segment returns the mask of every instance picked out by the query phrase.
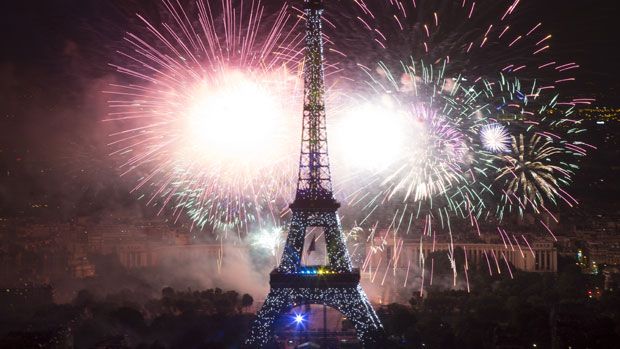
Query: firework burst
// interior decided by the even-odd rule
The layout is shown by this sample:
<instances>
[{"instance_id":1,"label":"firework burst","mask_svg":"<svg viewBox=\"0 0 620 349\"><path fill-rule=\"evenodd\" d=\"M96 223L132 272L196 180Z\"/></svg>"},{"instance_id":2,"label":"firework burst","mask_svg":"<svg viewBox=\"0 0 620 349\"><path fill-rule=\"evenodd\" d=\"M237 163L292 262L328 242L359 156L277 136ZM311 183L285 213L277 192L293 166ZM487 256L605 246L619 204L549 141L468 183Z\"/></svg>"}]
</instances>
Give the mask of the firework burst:
<instances>
[{"instance_id":1,"label":"firework burst","mask_svg":"<svg viewBox=\"0 0 620 349\"><path fill-rule=\"evenodd\" d=\"M407 232L416 218L428 219L436 216L440 218L442 228L449 228L449 220L452 215L467 217L479 214L483 204L480 192L487 189L479 184L478 176L486 176L485 167L487 162L481 161L477 145L474 141L481 127L487 122L484 116L484 108L479 105L478 92L466 85L461 77L445 77L447 62L441 62L434 66L412 60L407 64L402 64L400 70L391 71L384 65L376 72L367 71L368 85L374 88L372 93L382 93L384 97L392 100L398 113L391 113L399 117L385 118L374 122L395 123L390 128L396 131L391 136L391 142L399 141L398 145L388 151L390 161L387 165L360 176L368 181L358 189L362 181L357 180L358 188L350 197L352 204L363 203L366 212L382 214L382 207L394 208L394 204L400 205L391 221L395 228L405 222ZM431 234L430 226L425 224L425 233Z\"/></svg>"},{"instance_id":2,"label":"firework burst","mask_svg":"<svg viewBox=\"0 0 620 349\"><path fill-rule=\"evenodd\" d=\"M504 182L503 188L503 203L510 203L516 201L522 213L525 208L530 206L536 211L543 205L551 203L557 206L557 198L561 198L571 207L578 202L560 187L570 185L573 172L567 164L557 159L566 154L563 148L556 146L552 140L535 134L529 135L519 134L518 137L512 136L510 151L505 154L498 156L502 164L498 169L496 180Z\"/></svg>"},{"instance_id":3,"label":"firework burst","mask_svg":"<svg viewBox=\"0 0 620 349\"><path fill-rule=\"evenodd\" d=\"M510 136L507 131L505 127L497 123L494 123L483 126L480 132L480 138L483 148L494 153L500 153L505 152L509 149L510 141Z\"/></svg>"},{"instance_id":4,"label":"firework burst","mask_svg":"<svg viewBox=\"0 0 620 349\"><path fill-rule=\"evenodd\" d=\"M281 247L284 241L283 236L283 231L282 227L275 227L268 229L269 228L261 229L258 233L250 235L250 245L266 250L270 252L272 256L276 257L278 251Z\"/></svg>"},{"instance_id":5,"label":"firework burst","mask_svg":"<svg viewBox=\"0 0 620 349\"><path fill-rule=\"evenodd\" d=\"M505 192L511 192L512 187L499 188L496 179L501 173L494 161L498 154L510 151L511 135L530 131L555 140L566 156L561 159L564 172L555 171L552 175L563 175L562 182L568 182L579 156L585 155L588 145L575 139L583 130L573 116L576 105L591 103L590 99L562 99L558 92L560 87L576 80L571 75L578 66L575 62L561 62L551 57L550 42L551 35L546 33L541 23L525 19L519 1L482 2L462 1L420 1L410 2L392 1L389 6L380 6L362 1L355 2L360 13L355 18L370 34L376 47L373 51L381 53L379 62L357 63L364 75L360 80L370 96L387 94L398 100L399 105L414 106L455 132L434 134L448 143L456 134L461 146L445 148L459 150L451 156L434 141L420 146L435 158L417 155L415 168L426 169L416 173L399 170L412 161L405 156L387 157L400 163L401 167L382 166L392 171L376 171L382 179L371 182L375 187L380 184L384 195L373 196L366 193L362 201L354 196L352 201L364 202L367 210L374 211L379 204L402 203L399 213L417 206L417 218L424 203L428 213L442 206L447 209L442 215L446 220L451 216L467 217L477 228L477 219L498 213L502 218L504 211L492 212L490 208L498 201L504 202L502 207L516 210L520 203L505 199ZM401 123L392 140L412 144L426 138L414 133L403 134L407 127ZM556 202L557 193L550 190L538 191L539 199L530 203L531 212L537 213L541 202ZM393 152L400 154L407 147L401 146ZM426 135L432 135L435 130L429 128ZM412 149L406 149L409 154L417 154ZM405 61L398 54L408 56Z\"/></svg>"},{"instance_id":6,"label":"firework burst","mask_svg":"<svg viewBox=\"0 0 620 349\"><path fill-rule=\"evenodd\" d=\"M397 161L397 165L383 181L381 185L387 185L390 197L401 191L405 201L410 197L415 201L429 198L446 192L448 188L462 180L462 168L468 148L461 132L446 119L433 110L423 107L413 106L411 113L411 125L409 129L412 134L406 138L411 141L403 150L405 156Z\"/></svg>"},{"instance_id":7,"label":"firework burst","mask_svg":"<svg viewBox=\"0 0 620 349\"><path fill-rule=\"evenodd\" d=\"M177 218L185 211L200 228L209 225L221 231L234 230L260 218L262 210L273 210L271 206L289 186L295 158L289 150L297 141L289 131L299 128L288 115L300 104L298 69L301 37L293 31L299 19L292 20L286 5L273 16L265 16L260 2L234 7L231 0L223 0L217 10L212 2L197 1L194 9L187 10L173 1L163 0L164 14L171 19L157 25L138 15L144 26L142 35L127 33L125 47L119 51L120 63L112 64L127 82L111 85L109 121L122 131L112 133L113 155L119 159L122 175L138 179L135 188L149 204L172 210Z\"/></svg>"}]
</instances>

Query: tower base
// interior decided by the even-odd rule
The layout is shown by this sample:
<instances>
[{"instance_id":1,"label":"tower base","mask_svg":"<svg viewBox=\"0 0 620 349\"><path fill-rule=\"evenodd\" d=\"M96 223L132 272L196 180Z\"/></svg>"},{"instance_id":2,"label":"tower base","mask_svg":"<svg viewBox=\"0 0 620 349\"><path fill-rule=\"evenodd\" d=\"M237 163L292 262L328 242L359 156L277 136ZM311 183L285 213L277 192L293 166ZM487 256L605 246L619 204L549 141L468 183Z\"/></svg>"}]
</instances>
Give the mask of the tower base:
<instances>
[{"instance_id":1,"label":"tower base","mask_svg":"<svg viewBox=\"0 0 620 349\"><path fill-rule=\"evenodd\" d=\"M353 323L358 338L365 348L375 348L383 341L383 328L363 289L358 284L352 286L320 288L278 287L272 287L262 308L257 314L257 318L253 324L250 334L245 343L248 347L258 348L274 343L274 323L278 317L289 312L293 307L310 304L326 305L337 310Z\"/></svg>"}]
</instances>

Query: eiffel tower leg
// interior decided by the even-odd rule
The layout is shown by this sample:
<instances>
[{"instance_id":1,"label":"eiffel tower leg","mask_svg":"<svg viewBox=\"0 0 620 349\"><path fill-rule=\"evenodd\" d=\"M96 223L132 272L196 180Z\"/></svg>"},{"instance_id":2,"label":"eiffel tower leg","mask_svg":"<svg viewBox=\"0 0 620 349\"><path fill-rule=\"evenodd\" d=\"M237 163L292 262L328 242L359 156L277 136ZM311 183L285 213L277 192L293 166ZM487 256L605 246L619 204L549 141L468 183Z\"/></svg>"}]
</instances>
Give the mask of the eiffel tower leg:
<instances>
[{"instance_id":1,"label":"eiffel tower leg","mask_svg":"<svg viewBox=\"0 0 620 349\"><path fill-rule=\"evenodd\" d=\"M340 224L339 218L336 212L322 213L322 220L324 221L325 235L327 254L329 257L329 264L334 270L341 271L351 271L352 267L347 247L346 248L345 239Z\"/></svg>"},{"instance_id":2,"label":"eiffel tower leg","mask_svg":"<svg viewBox=\"0 0 620 349\"><path fill-rule=\"evenodd\" d=\"M290 227L283 253L281 258L281 262L278 268L279 270L289 272L294 271L301 265L301 258L307 224L307 215L303 212L297 211L293 211Z\"/></svg>"},{"instance_id":3,"label":"eiffel tower leg","mask_svg":"<svg viewBox=\"0 0 620 349\"><path fill-rule=\"evenodd\" d=\"M264 346L271 342L274 338L275 322L279 316L283 314L293 306L290 295L291 291L290 289L284 289L272 288L268 295L253 324L245 344L249 348L259 348Z\"/></svg>"},{"instance_id":4,"label":"eiffel tower leg","mask_svg":"<svg viewBox=\"0 0 620 349\"><path fill-rule=\"evenodd\" d=\"M356 288L334 289L331 290L334 294L325 297L325 304L340 311L348 319L353 323L356 331L356 335L365 348L377 348L381 347L384 334L382 325L378 317L361 287L359 284Z\"/></svg>"}]
</instances>

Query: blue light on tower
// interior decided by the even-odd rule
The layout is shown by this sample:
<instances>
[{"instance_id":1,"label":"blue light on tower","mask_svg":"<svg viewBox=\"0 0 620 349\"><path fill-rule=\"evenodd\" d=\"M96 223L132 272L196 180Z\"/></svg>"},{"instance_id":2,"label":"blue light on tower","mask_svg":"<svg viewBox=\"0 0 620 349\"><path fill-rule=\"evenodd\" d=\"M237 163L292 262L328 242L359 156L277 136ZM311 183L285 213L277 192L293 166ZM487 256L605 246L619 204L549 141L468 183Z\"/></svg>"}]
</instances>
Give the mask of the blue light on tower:
<instances>
[{"instance_id":1,"label":"blue light on tower","mask_svg":"<svg viewBox=\"0 0 620 349\"><path fill-rule=\"evenodd\" d=\"M296 314L295 317L295 322L299 325L300 323L301 325L304 320L304 319L303 315L299 314Z\"/></svg>"},{"instance_id":2,"label":"blue light on tower","mask_svg":"<svg viewBox=\"0 0 620 349\"><path fill-rule=\"evenodd\" d=\"M292 317L294 325L299 328L302 328L307 320L306 315L303 313L299 313L295 312Z\"/></svg>"}]
</instances>

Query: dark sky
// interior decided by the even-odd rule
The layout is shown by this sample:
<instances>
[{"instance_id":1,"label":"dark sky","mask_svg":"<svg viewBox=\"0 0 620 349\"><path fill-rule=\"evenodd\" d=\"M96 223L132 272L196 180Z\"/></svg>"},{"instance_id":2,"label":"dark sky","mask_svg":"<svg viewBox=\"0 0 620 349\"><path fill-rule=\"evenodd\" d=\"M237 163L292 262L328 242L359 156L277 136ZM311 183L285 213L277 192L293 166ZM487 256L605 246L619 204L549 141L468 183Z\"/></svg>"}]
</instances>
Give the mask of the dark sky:
<instances>
[{"instance_id":1,"label":"dark sky","mask_svg":"<svg viewBox=\"0 0 620 349\"><path fill-rule=\"evenodd\" d=\"M0 27L4 33L3 48L0 52L0 62L3 68L2 73L7 74L11 69L17 78L30 78L35 74L40 81L59 78L63 81L56 88L62 91L71 88L76 79L95 77L111 72L105 65L108 60L106 49L113 40L118 40L125 29L132 27L136 12L147 13L152 19L157 13L154 1L130 0L99 1L95 0L57 0L53 1L24 2L10 1L3 6ZM583 82L597 96L610 94L610 88L617 92L620 85L618 80L620 55L617 24L612 16L620 9L620 4L612 0L594 0L588 1L562 0L528 1L524 0L520 6L525 7L542 20L547 30L554 35L553 46L556 51L580 63ZM78 55L87 62L77 71L73 61ZM347 6L348 2L340 0L338 6ZM617 103L618 99L610 98L606 103Z\"/></svg>"},{"instance_id":2,"label":"dark sky","mask_svg":"<svg viewBox=\"0 0 620 349\"><path fill-rule=\"evenodd\" d=\"M107 65L114 49L126 29L136 25L135 12L145 13L155 21L158 12L153 0L60 0L40 2L8 1L4 3L0 12L0 29L3 37L0 55L0 173L19 172L23 178L0 187L0 205L13 201L16 187L24 200L36 195L38 188L55 187L45 195L67 196L63 201L71 202L74 198L66 194L67 177L96 193L102 190L115 201L117 194L111 195L109 191L122 193L126 190L105 182L112 176L101 145L105 143L105 133L100 131L100 121L105 109L105 99L100 92L114 77L112 69ZM618 22L614 18L620 8L620 4L614 0L522 0L528 7L542 19L548 31L553 32L553 47L559 55L580 63L579 86L597 99L597 105L620 105L620 66ZM71 164L87 160L89 168L91 177L71 173L76 167ZM53 166L53 175L43 180L31 173ZM349 6L347 1L339 1L336 6ZM8 186L13 188L10 197L6 194ZM28 164L19 164L28 159Z\"/></svg>"},{"instance_id":3,"label":"dark sky","mask_svg":"<svg viewBox=\"0 0 620 349\"><path fill-rule=\"evenodd\" d=\"M580 75L583 88L591 90L593 95L599 100L598 104L620 106L620 67L617 62L620 62L620 42L618 26L612 15L620 11L620 3L612 0L596 0L588 1L566 0L546 0L542 1L533 1L535 7L540 6L540 18L554 37L553 48L582 65Z\"/></svg>"}]
</instances>

